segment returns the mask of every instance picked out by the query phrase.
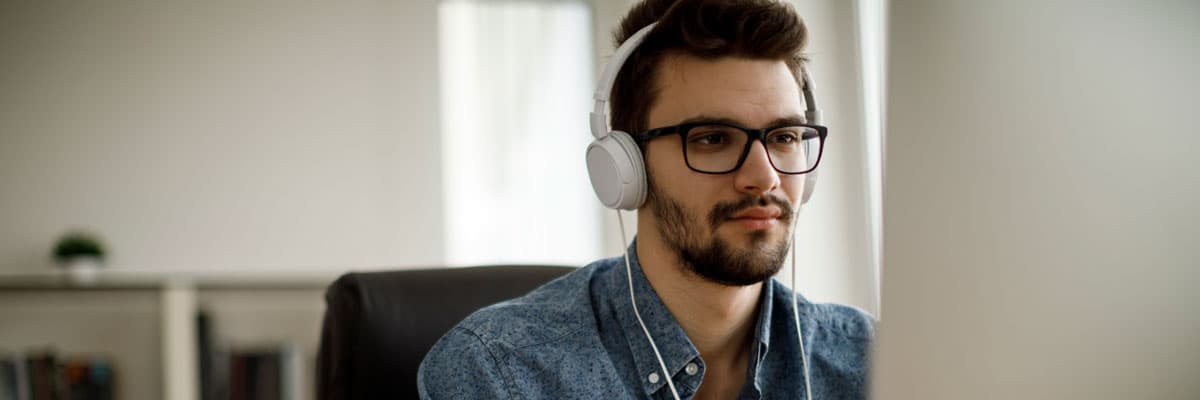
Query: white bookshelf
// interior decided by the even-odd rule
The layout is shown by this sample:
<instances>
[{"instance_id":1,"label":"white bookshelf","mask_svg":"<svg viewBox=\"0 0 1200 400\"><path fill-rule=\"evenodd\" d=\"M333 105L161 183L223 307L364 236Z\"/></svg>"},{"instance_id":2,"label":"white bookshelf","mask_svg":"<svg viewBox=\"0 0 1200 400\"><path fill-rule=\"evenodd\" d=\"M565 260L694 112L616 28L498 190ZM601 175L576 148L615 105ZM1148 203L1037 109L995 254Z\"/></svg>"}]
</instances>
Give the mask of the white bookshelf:
<instances>
[{"instance_id":1,"label":"white bookshelf","mask_svg":"<svg viewBox=\"0 0 1200 400\"><path fill-rule=\"evenodd\" d=\"M80 283L63 271L24 273L0 273L0 318L8 319L0 328L0 351L52 345L62 353L111 353L118 368L118 396L130 399L200 400L195 312L202 308L207 310L215 323L217 336L232 346L260 343L291 343L301 346L304 356L306 389L297 397L308 400L312 398L314 360L318 344L321 318L324 309L323 290L341 273L321 271L314 272L212 271L157 273L148 271L111 269L101 271L91 283ZM109 333L107 339L100 334L88 334L91 329ZM128 321L107 321L105 315ZM15 322L14 328L2 327Z\"/></svg>"}]
</instances>

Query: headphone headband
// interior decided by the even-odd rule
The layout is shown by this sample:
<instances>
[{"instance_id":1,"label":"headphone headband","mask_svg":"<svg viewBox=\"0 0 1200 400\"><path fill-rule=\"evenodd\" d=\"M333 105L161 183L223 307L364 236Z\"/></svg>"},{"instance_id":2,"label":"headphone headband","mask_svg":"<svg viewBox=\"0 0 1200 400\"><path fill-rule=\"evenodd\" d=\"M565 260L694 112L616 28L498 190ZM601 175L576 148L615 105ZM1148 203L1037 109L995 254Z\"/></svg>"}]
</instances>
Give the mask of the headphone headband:
<instances>
[{"instance_id":1,"label":"headphone headband","mask_svg":"<svg viewBox=\"0 0 1200 400\"><path fill-rule=\"evenodd\" d=\"M816 102L812 87L813 85L807 69L802 67L801 70L802 85L801 89L806 105L805 117L807 122L813 124L821 124L821 114Z\"/></svg>"},{"instance_id":2,"label":"headphone headband","mask_svg":"<svg viewBox=\"0 0 1200 400\"><path fill-rule=\"evenodd\" d=\"M643 41L657 23L654 22L642 28L632 35L619 46L611 59L605 66L597 85L594 97L595 103L590 122L593 137L597 139L604 138L609 130L607 112L607 102L611 94L616 78L625 62Z\"/></svg>"},{"instance_id":3,"label":"headphone headband","mask_svg":"<svg viewBox=\"0 0 1200 400\"><path fill-rule=\"evenodd\" d=\"M611 60L605 64L593 96L595 101L594 109L590 114L590 130L595 140L587 147L586 160L593 189L606 208L633 210L641 206L647 194L646 172L640 149L637 144L627 132L610 131L607 104L617 77L627 60L653 30L657 23L651 23L635 32L617 48ZM808 123L820 124L820 114L811 88L812 84L806 69L801 68L801 90L805 103L805 117ZM807 173L801 204L806 203L812 194L816 179L816 170Z\"/></svg>"}]
</instances>

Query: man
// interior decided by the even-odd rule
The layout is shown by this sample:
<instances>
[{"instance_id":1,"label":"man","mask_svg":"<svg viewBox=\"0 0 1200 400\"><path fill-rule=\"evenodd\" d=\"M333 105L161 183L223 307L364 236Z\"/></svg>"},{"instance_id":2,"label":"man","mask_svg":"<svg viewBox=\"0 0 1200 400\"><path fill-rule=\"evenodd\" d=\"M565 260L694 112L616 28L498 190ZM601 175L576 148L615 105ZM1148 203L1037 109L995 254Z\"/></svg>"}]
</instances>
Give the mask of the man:
<instances>
[{"instance_id":1,"label":"man","mask_svg":"<svg viewBox=\"0 0 1200 400\"><path fill-rule=\"evenodd\" d=\"M865 399L867 354L873 329L871 317L849 307L794 301L790 290L771 277L780 270L789 248L807 177L819 159L821 146L798 147L824 139L824 128L806 123L801 91L805 27L789 6L766 0L647 0L631 9L617 33L619 43L653 23L657 23L624 64L612 92L613 129L632 133L645 159L649 194L638 210L638 233L625 258L602 259L521 297L477 311L445 335L427 355L417 379L423 399L621 399L633 398L758 399Z\"/></svg>"}]
</instances>

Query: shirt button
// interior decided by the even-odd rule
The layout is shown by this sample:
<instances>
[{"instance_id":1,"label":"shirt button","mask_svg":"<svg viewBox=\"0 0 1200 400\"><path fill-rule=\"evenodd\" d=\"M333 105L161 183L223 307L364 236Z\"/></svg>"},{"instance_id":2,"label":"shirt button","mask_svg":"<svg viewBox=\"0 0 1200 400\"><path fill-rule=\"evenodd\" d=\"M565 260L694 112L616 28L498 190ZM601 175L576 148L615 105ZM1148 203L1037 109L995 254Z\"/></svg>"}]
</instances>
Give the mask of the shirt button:
<instances>
[{"instance_id":1,"label":"shirt button","mask_svg":"<svg viewBox=\"0 0 1200 400\"><path fill-rule=\"evenodd\" d=\"M649 382L653 384L657 383L660 379L659 374L655 373L651 373L648 377Z\"/></svg>"},{"instance_id":2,"label":"shirt button","mask_svg":"<svg viewBox=\"0 0 1200 400\"><path fill-rule=\"evenodd\" d=\"M688 363L685 367L685 372L689 375L695 375L698 371L698 366L694 363Z\"/></svg>"}]
</instances>

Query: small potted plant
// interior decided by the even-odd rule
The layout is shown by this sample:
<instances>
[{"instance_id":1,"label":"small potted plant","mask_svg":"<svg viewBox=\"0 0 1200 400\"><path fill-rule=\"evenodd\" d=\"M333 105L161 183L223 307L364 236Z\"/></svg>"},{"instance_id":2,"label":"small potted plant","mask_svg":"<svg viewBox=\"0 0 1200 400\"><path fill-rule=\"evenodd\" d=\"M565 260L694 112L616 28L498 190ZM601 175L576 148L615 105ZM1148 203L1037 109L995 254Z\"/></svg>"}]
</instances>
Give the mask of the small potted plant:
<instances>
[{"instance_id":1,"label":"small potted plant","mask_svg":"<svg viewBox=\"0 0 1200 400\"><path fill-rule=\"evenodd\" d=\"M96 235L81 231L73 231L67 233L59 239L54 249L53 256L57 264L66 270L69 276L74 282L84 284L94 283L97 273L103 263L105 252L103 244Z\"/></svg>"}]
</instances>

